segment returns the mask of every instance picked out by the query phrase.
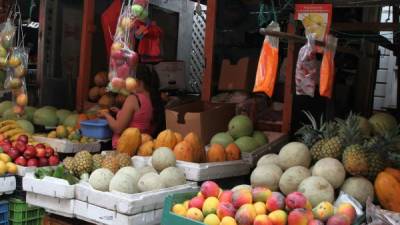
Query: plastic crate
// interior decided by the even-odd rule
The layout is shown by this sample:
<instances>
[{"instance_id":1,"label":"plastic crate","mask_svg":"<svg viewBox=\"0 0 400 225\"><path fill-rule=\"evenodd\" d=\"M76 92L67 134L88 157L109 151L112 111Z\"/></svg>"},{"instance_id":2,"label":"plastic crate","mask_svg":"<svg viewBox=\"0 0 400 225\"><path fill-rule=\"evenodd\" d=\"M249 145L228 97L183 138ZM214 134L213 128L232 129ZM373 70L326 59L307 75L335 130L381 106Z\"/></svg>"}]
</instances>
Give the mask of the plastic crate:
<instances>
[{"instance_id":1,"label":"plastic crate","mask_svg":"<svg viewBox=\"0 0 400 225\"><path fill-rule=\"evenodd\" d=\"M1 201L0 202L0 225L6 225L10 224L8 222L9 217L8 213L9 214L8 201L3 201L5 200Z\"/></svg>"},{"instance_id":2,"label":"plastic crate","mask_svg":"<svg viewBox=\"0 0 400 225\"><path fill-rule=\"evenodd\" d=\"M91 120L81 121L80 124L80 129L83 136L86 136L90 138L100 139L105 140L103 139L108 139L112 137L112 132L108 125L107 121L103 119L94 119L96 120Z\"/></svg>"},{"instance_id":3,"label":"plastic crate","mask_svg":"<svg viewBox=\"0 0 400 225\"><path fill-rule=\"evenodd\" d=\"M12 199L10 200L9 209L9 219L12 225L33 225L37 224L40 225L43 217L44 215L44 209L38 207L30 206L25 202L19 199Z\"/></svg>"},{"instance_id":4,"label":"plastic crate","mask_svg":"<svg viewBox=\"0 0 400 225\"><path fill-rule=\"evenodd\" d=\"M190 192L188 193L181 193L175 194L168 196L165 200L161 222L161 225L169 225L173 224L186 225L204 225L204 223L186 218L176 214L171 211L172 208L174 204L181 203L192 198L198 194L195 192Z\"/></svg>"}]
</instances>

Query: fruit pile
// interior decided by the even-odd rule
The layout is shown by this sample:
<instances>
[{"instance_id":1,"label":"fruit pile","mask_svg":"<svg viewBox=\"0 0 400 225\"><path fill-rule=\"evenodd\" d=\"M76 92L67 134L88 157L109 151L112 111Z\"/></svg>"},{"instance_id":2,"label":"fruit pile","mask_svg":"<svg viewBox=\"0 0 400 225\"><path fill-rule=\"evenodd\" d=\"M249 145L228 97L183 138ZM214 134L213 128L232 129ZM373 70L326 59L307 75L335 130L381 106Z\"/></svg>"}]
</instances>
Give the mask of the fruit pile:
<instances>
[{"instance_id":1,"label":"fruit pile","mask_svg":"<svg viewBox=\"0 0 400 225\"><path fill-rule=\"evenodd\" d=\"M253 122L246 116L242 115L238 115L231 119L228 126L228 131L215 134L211 140L211 144L219 144L226 148L230 144L234 143L240 150L242 152L247 152L245 153L251 152L255 150L259 147L268 143L268 139L263 132L258 131L254 131L253 126Z\"/></svg>"},{"instance_id":2,"label":"fruit pile","mask_svg":"<svg viewBox=\"0 0 400 225\"><path fill-rule=\"evenodd\" d=\"M17 167L12 161L11 157L7 154L1 151L0 149L0 176L5 176L3 175L8 174L14 175L16 174L18 170Z\"/></svg>"},{"instance_id":3,"label":"fruit pile","mask_svg":"<svg viewBox=\"0 0 400 225\"><path fill-rule=\"evenodd\" d=\"M9 139L13 141L15 141L19 136L24 135L31 137L31 134L23 126L23 124L19 123L22 121L6 120L1 122L0 123L0 139Z\"/></svg>"},{"instance_id":4,"label":"fruit pile","mask_svg":"<svg viewBox=\"0 0 400 225\"><path fill-rule=\"evenodd\" d=\"M86 143L90 143L95 141L95 139L89 138L81 135L79 129L74 128L76 127L72 127L61 125L60 125L56 127L56 130L52 131L47 134L47 137L50 138L66 139L74 143L81 143L85 144Z\"/></svg>"},{"instance_id":5,"label":"fruit pile","mask_svg":"<svg viewBox=\"0 0 400 225\"><path fill-rule=\"evenodd\" d=\"M351 225L355 220L357 216L356 211L351 203L340 203L336 209L330 202L323 202L312 208L309 200L301 192L293 192L285 196L279 192L274 192L264 187L258 187L252 188L247 185L240 185L230 190L222 191L217 184L211 181L202 183L200 192L193 198L182 203L175 204L170 211L176 214L194 220L202 222L207 225L325 225Z\"/></svg>"},{"instance_id":6,"label":"fruit pile","mask_svg":"<svg viewBox=\"0 0 400 225\"><path fill-rule=\"evenodd\" d=\"M58 165L60 161L57 154L52 147L39 143L36 144L32 143L28 143L29 139L27 135L20 135L14 142L9 139L5 138L0 141L0 146L5 154L7 154L15 164L22 166L34 167L53 166Z\"/></svg>"},{"instance_id":7,"label":"fruit pile","mask_svg":"<svg viewBox=\"0 0 400 225\"><path fill-rule=\"evenodd\" d=\"M118 153L107 155L103 159L101 168L95 169L91 174L89 178L89 184L95 189L101 191L116 191L128 194L132 194L142 192L159 190L165 188L181 185L186 183L186 178L183 171L175 167L176 161L174 154L169 148L159 148L154 153L152 157L152 167L148 166L138 169L131 166L131 163L124 166L118 166L119 161L118 158Z\"/></svg>"}]
</instances>

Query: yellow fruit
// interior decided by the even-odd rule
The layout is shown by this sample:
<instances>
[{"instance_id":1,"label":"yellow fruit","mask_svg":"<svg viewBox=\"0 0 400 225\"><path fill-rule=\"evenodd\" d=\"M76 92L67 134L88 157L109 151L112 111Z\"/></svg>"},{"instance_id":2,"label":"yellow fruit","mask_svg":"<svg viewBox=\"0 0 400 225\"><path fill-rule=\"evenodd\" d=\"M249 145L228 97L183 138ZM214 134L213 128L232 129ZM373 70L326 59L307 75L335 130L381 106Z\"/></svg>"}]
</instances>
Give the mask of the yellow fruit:
<instances>
[{"instance_id":1,"label":"yellow fruit","mask_svg":"<svg viewBox=\"0 0 400 225\"><path fill-rule=\"evenodd\" d=\"M127 128L122 134L118 141L117 146L117 151L120 153L125 153L131 156L135 155L137 150L141 144L141 135L139 129L135 128Z\"/></svg>"},{"instance_id":2,"label":"yellow fruit","mask_svg":"<svg viewBox=\"0 0 400 225\"><path fill-rule=\"evenodd\" d=\"M4 175L7 171L7 168L6 163L5 163L2 161L0 161L0 176Z\"/></svg>"},{"instance_id":3,"label":"yellow fruit","mask_svg":"<svg viewBox=\"0 0 400 225\"><path fill-rule=\"evenodd\" d=\"M214 214L210 214L206 216L203 222L204 224L209 225L219 225L220 223L220 221L217 215Z\"/></svg>"},{"instance_id":4,"label":"yellow fruit","mask_svg":"<svg viewBox=\"0 0 400 225\"><path fill-rule=\"evenodd\" d=\"M10 162L9 162L6 164L7 168L7 172L11 174L16 174L17 172L17 167L14 163Z\"/></svg>"},{"instance_id":5,"label":"yellow fruit","mask_svg":"<svg viewBox=\"0 0 400 225\"><path fill-rule=\"evenodd\" d=\"M262 202L257 202L255 203L254 204L254 205L256 212L257 215L265 215L266 213L266 205Z\"/></svg>"},{"instance_id":6,"label":"yellow fruit","mask_svg":"<svg viewBox=\"0 0 400 225\"><path fill-rule=\"evenodd\" d=\"M189 200L186 200L183 204L187 211L189 208Z\"/></svg>"},{"instance_id":7,"label":"yellow fruit","mask_svg":"<svg viewBox=\"0 0 400 225\"><path fill-rule=\"evenodd\" d=\"M210 214L214 214L216 213L219 202L219 200L215 197L208 197L204 202L202 209L203 215L206 216Z\"/></svg>"},{"instance_id":8,"label":"yellow fruit","mask_svg":"<svg viewBox=\"0 0 400 225\"><path fill-rule=\"evenodd\" d=\"M8 64L13 67L16 67L20 65L21 64L21 60L17 57L15 56L11 56L9 60L8 59Z\"/></svg>"},{"instance_id":9,"label":"yellow fruit","mask_svg":"<svg viewBox=\"0 0 400 225\"><path fill-rule=\"evenodd\" d=\"M68 126L66 128L68 132L69 133L73 133L71 132L75 131L75 128Z\"/></svg>"},{"instance_id":10,"label":"yellow fruit","mask_svg":"<svg viewBox=\"0 0 400 225\"><path fill-rule=\"evenodd\" d=\"M236 220L234 218L227 216L225 217L221 220L221 221L220 225L237 225Z\"/></svg>"},{"instance_id":11,"label":"yellow fruit","mask_svg":"<svg viewBox=\"0 0 400 225\"><path fill-rule=\"evenodd\" d=\"M46 136L49 138L57 138L57 132L56 131L53 131L49 132L50 133Z\"/></svg>"},{"instance_id":12,"label":"yellow fruit","mask_svg":"<svg viewBox=\"0 0 400 225\"><path fill-rule=\"evenodd\" d=\"M4 163L11 162L11 157L5 153L0 153L0 161L3 161Z\"/></svg>"},{"instance_id":13,"label":"yellow fruit","mask_svg":"<svg viewBox=\"0 0 400 225\"><path fill-rule=\"evenodd\" d=\"M203 213L202 215L202 211L197 208L190 208L187 212L186 216L187 218L202 222L204 218Z\"/></svg>"},{"instance_id":14,"label":"yellow fruit","mask_svg":"<svg viewBox=\"0 0 400 225\"><path fill-rule=\"evenodd\" d=\"M169 130L164 130L158 135L155 141L155 147L156 149L160 147L167 147L171 149L173 149L177 143L176 137L173 131Z\"/></svg>"},{"instance_id":15,"label":"yellow fruit","mask_svg":"<svg viewBox=\"0 0 400 225\"><path fill-rule=\"evenodd\" d=\"M181 216L185 216L187 212L187 210L183 204L177 204L173 206L172 211L174 213Z\"/></svg>"},{"instance_id":16,"label":"yellow fruit","mask_svg":"<svg viewBox=\"0 0 400 225\"><path fill-rule=\"evenodd\" d=\"M153 141L148 141L146 142L140 146L138 151L137 154L139 156L151 156L153 152L154 148L154 144Z\"/></svg>"}]
</instances>

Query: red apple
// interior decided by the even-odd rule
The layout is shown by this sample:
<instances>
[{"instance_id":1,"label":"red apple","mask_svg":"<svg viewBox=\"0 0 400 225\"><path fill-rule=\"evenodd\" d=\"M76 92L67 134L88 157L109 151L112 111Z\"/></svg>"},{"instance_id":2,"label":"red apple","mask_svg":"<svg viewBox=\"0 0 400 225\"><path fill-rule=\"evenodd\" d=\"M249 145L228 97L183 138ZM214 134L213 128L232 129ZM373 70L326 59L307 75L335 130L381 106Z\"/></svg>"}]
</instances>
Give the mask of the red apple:
<instances>
[{"instance_id":1,"label":"red apple","mask_svg":"<svg viewBox=\"0 0 400 225\"><path fill-rule=\"evenodd\" d=\"M122 79L125 80L129 75L130 69L129 65L125 64L121 65L116 69L117 77Z\"/></svg>"},{"instance_id":2,"label":"red apple","mask_svg":"<svg viewBox=\"0 0 400 225\"><path fill-rule=\"evenodd\" d=\"M26 166L27 162L25 158L23 156L19 156L15 161L16 164L22 166Z\"/></svg>"},{"instance_id":3,"label":"red apple","mask_svg":"<svg viewBox=\"0 0 400 225\"><path fill-rule=\"evenodd\" d=\"M4 139L3 142L5 144L9 144L10 145L13 143L8 139Z\"/></svg>"},{"instance_id":4,"label":"red apple","mask_svg":"<svg viewBox=\"0 0 400 225\"><path fill-rule=\"evenodd\" d=\"M50 156L54 155L54 149L52 147L46 146L45 151L45 155L46 157L50 157Z\"/></svg>"},{"instance_id":5,"label":"red apple","mask_svg":"<svg viewBox=\"0 0 400 225\"><path fill-rule=\"evenodd\" d=\"M11 148L8 152L7 154L11 157L14 162L20 155L20 152L18 150Z\"/></svg>"},{"instance_id":6,"label":"red apple","mask_svg":"<svg viewBox=\"0 0 400 225\"><path fill-rule=\"evenodd\" d=\"M26 144L24 142L20 141L16 141L15 145L14 146L21 154L25 152L24 151L26 150Z\"/></svg>"},{"instance_id":7,"label":"red apple","mask_svg":"<svg viewBox=\"0 0 400 225\"><path fill-rule=\"evenodd\" d=\"M119 60L124 58L124 55L122 51L120 50L114 50L116 51L112 51L111 54L111 58L116 59L114 60Z\"/></svg>"},{"instance_id":8,"label":"red apple","mask_svg":"<svg viewBox=\"0 0 400 225\"><path fill-rule=\"evenodd\" d=\"M37 167L39 163L37 159L35 158L31 158L33 159L29 159L27 162L27 166L30 167Z\"/></svg>"},{"instance_id":9,"label":"red apple","mask_svg":"<svg viewBox=\"0 0 400 225\"><path fill-rule=\"evenodd\" d=\"M41 167L50 165L49 164L49 162L47 158L41 157L43 158L39 158L39 166Z\"/></svg>"},{"instance_id":10,"label":"red apple","mask_svg":"<svg viewBox=\"0 0 400 225\"><path fill-rule=\"evenodd\" d=\"M38 144L35 146L36 150L36 157L40 158L41 157L45 157L46 154L45 147L43 144Z\"/></svg>"},{"instance_id":11,"label":"red apple","mask_svg":"<svg viewBox=\"0 0 400 225\"><path fill-rule=\"evenodd\" d=\"M2 147L4 152L7 153L11 150L12 146L10 143L4 143L0 146Z\"/></svg>"},{"instance_id":12,"label":"red apple","mask_svg":"<svg viewBox=\"0 0 400 225\"><path fill-rule=\"evenodd\" d=\"M136 52L132 52L126 56L128 56L127 62L129 66L134 67L138 64L139 60L139 57L137 53Z\"/></svg>"},{"instance_id":13,"label":"red apple","mask_svg":"<svg viewBox=\"0 0 400 225\"><path fill-rule=\"evenodd\" d=\"M20 135L17 139L17 141L20 141L26 144L28 143L29 139L27 135Z\"/></svg>"},{"instance_id":14,"label":"red apple","mask_svg":"<svg viewBox=\"0 0 400 225\"><path fill-rule=\"evenodd\" d=\"M30 159L36 157L36 153L37 153L35 148L32 146L28 147L27 148L23 154L23 155L26 159Z\"/></svg>"},{"instance_id":15,"label":"red apple","mask_svg":"<svg viewBox=\"0 0 400 225\"><path fill-rule=\"evenodd\" d=\"M53 155L54 156L50 156L48 162L49 160L49 165L51 166L55 166L59 164L60 162L59 158L58 157Z\"/></svg>"}]
</instances>

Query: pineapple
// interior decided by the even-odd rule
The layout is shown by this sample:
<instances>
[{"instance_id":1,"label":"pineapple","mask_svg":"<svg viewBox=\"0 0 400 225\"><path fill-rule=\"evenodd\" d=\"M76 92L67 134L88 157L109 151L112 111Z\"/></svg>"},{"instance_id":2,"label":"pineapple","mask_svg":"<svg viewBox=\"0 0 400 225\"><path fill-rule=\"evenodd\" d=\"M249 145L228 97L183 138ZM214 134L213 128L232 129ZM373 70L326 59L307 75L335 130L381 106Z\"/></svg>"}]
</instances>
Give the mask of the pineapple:
<instances>
[{"instance_id":1,"label":"pineapple","mask_svg":"<svg viewBox=\"0 0 400 225\"><path fill-rule=\"evenodd\" d=\"M129 166L132 166L132 162L131 158L128 154L124 153L118 153L116 157L117 157L119 163L119 167L121 168Z\"/></svg>"},{"instance_id":2,"label":"pineapple","mask_svg":"<svg viewBox=\"0 0 400 225\"><path fill-rule=\"evenodd\" d=\"M92 158L93 160L93 170L95 170L99 168L101 168L103 159L105 158L105 156L100 154L95 154L95 156L94 154Z\"/></svg>"},{"instance_id":3,"label":"pineapple","mask_svg":"<svg viewBox=\"0 0 400 225\"><path fill-rule=\"evenodd\" d=\"M66 157L63 161L64 168L69 172L70 172L72 175L74 170L75 164L75 162L74 157Z\"/></svg>"},{"instance_id":4,"label":"pineapple","mask_svg":"<svg viewBox=\"0 0 400 225\"><path fill-rule=\"evenodd\" d=\"M310 112L304 111L303 112L307 117L310 120L311 124L309 124L305 125L296 132L295 135L300 136L301 141L310 148L320 140L321 140L322 136L321 128L319 128L315 119ZM320 124L322 124L322 118L321 116L321 120Z\"/></svg>"},{"instance_id":5,"label":"pineapple","mask_svg":"<svg viewBox=\"0 0 400 225\"><path fill-rule=\"evenodd\" d=\"M350 113L347 119L344 121L337 120L340 125L340 134L344 144L345 148L342 157L342 162L345 168L348 173L354 176L359 175L363 175L363 176L368 174L368 155L365 148L362 144L363 140L359 126L359 120L356 115Z\"/></svg>"},{"instance_id":6,"label":"pineapple","mask_svg":"<svg viewBox=\"0 0 400 225\"><path fill-rule=\"evenodd\" d=\"M117 154L107 154L104 159L102 163L102 168L104 168L108 169L114 173L114 174L120 169L119 160L117 157Z\"/></svg>"},{"instance_id":7,"label":"pineapple","mask_svg":"<svg viewBox=\"0 0 400 225\"><path fill-rule=\"evenodd\" d=\"M338 135L338 124L335 122L327 122L324 126L322 144L320 148L318 150L318 156L315 160L320 160L320 159L329 157L332 158L340 159L342 155L342 141L340 137ZM313 148L312 147L311 152L313 152Z\"/></svg>"},{"instance_id":8,"label":"pineapple","mask_svg":"<svg viewBox=\"0 0 400 225\"><path fill-rule=\"evenodd\" d=\"M93 161L92 156L88 151L83 151L76 153L74 157L75 165L74 170L75 176L76 174L79 178L83 173L90 173L92 170Z\"/></svg>"}]
</instances>

